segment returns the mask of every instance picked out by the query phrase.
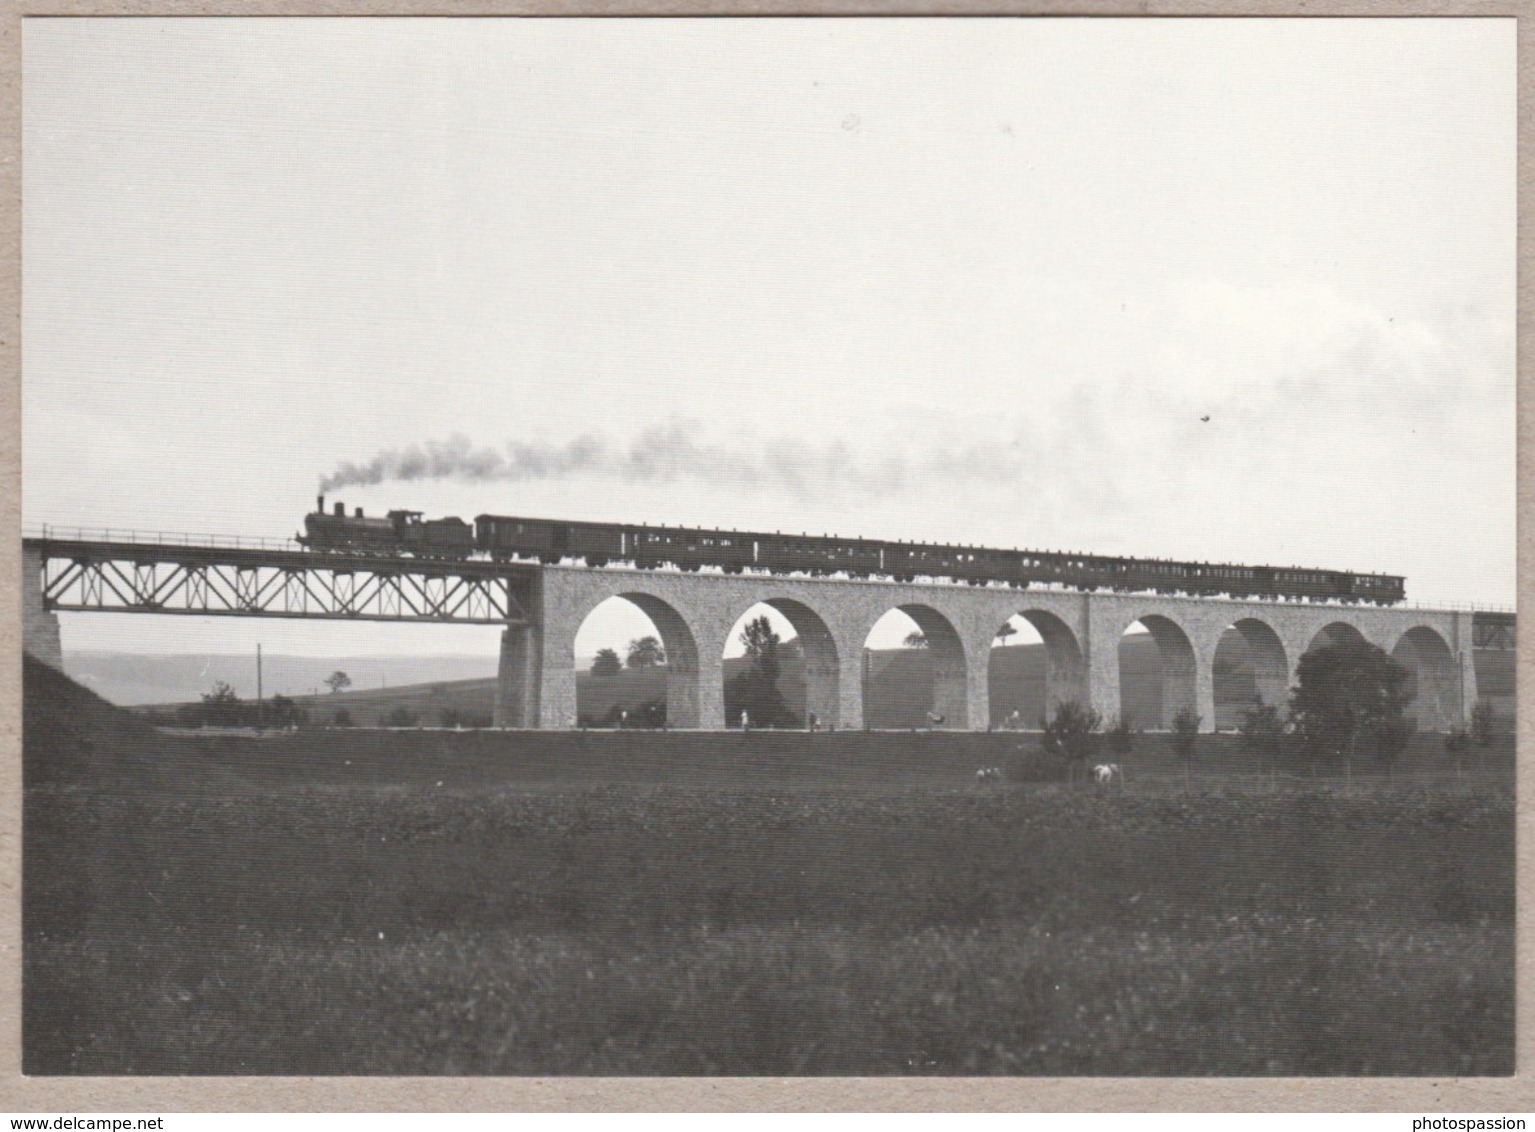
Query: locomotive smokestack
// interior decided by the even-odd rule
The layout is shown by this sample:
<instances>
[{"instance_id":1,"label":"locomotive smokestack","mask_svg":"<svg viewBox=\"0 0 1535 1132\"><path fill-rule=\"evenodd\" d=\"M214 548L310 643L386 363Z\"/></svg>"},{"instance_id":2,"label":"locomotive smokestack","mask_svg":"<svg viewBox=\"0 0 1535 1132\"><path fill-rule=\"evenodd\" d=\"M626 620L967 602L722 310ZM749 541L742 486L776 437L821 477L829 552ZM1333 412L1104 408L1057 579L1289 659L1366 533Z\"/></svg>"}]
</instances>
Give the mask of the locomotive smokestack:
<instances>
[{"instance_id":1,"label":"locomotive smokestack","mask_svg":"<svg viewBox=\"0 0 1535 1132\"><path fill-rule=\"evenodd\" d=\"M334 504L333 511L335 517L345 517L344 503L338 501Z\"/></svg>"},{"instance_id":2,"label":"locomotive smokestack","mask_svg":"<svg viewBox=\"0 0 1535 1132\"><path fill-rule=\"evenodd\" d=\"M322 514L324 513L325 503L325 498L323 494L320 494L317 499L317 513Z\"/></svg>"}]
</instances>

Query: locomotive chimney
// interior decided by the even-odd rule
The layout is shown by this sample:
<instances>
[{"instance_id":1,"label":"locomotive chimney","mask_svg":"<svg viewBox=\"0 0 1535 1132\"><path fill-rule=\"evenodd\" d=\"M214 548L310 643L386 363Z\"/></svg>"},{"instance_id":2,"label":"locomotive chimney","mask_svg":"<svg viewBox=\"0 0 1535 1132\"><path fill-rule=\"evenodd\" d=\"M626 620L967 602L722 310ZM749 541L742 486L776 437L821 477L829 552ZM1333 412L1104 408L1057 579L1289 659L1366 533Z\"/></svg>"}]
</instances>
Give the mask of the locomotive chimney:
<instances>
[{"instance_id":1,"label":"locomotive chimney","mask_svg":"<svg viewBox=\"0 0 1535 1132\"><path fill-rule=\"evenodd\" d=\"M317 501L317 513L324 514L325 498L323 494L319 494Z\"/></svg>"},{"instance_id":2,"label":"locomotive chimney","mask_svg":"<svg viewBox=\"0 0 1535 1132\"><path fill-rule=\"evenodd\" d=\"M335 517L345 517L344 503L337 501L333 507L333 512Z\"/></svg>"}]
</instances>

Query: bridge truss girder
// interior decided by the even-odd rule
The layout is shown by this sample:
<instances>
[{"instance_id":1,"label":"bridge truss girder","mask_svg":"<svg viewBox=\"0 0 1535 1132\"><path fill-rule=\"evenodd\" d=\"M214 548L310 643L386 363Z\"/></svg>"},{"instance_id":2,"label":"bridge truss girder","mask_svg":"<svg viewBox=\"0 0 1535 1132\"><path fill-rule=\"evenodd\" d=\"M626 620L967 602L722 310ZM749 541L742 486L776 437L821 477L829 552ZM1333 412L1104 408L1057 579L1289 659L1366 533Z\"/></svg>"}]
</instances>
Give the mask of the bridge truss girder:
<instances>
[{"instance_id":1,"label":"bridge truss girder","mask_svg":"<svg viewBox=\"0 0 1535 1132\"><path fill-rule=\"evenodd\" d=\"M1517 649L1517 634L1516 617L1512 614L1476 612L1473 618L1473 643L1475 648L1508 651Z\"/></svg>"},{"instance_id":2,"label":"bridge truss girder","mask_svg":"<svg viewBox=\"0 0 1535 1132\"><path fill-rule=\"evenodd\" d=\"M204 548L141 547L41 542L43 605L49 611L132 612L210 616L514 625L527 623L532 574L476 562L459 563L314 554L241 551L222 555Z\"/></svg>"}]
</instances>

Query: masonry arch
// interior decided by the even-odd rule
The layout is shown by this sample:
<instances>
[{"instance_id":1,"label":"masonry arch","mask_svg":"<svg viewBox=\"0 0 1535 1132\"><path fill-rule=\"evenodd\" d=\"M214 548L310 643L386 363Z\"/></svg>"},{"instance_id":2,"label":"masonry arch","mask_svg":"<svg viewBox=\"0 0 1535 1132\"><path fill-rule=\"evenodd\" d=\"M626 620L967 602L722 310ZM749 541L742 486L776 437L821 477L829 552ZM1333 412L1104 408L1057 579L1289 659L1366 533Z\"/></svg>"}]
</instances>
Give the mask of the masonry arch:
<instances>
[{"instance_id":1,"label":"masonry arch","mask_svg":"<svg viewBox=\"0 0 1535 1132\"><path fill-rule=\"evenodd\" d=\"M1337 621L1325 625L1313 635L1304 652L1309 653L1328 646L1347 642L1367 642L1367 638L1357 627L1347 622Z\"/></svg>"},{"instance_id":2,"label":"masonry arch","mask_svg":"<svg viewBox=\"0 0 1535 1132\"><path fill-rule=\"evenodd\" d=\"M1245 712L1259 705L1281 707L1287 702L1289 673L1287 654L1280 636L1268 622L1248 616L1233 622L1221 635L1214 654L1212 680L1216 730L1239 727Z\"/></svg>"},{"instance_id":3,"label":"masonry arch","mask_svg":"<svg viewBox=\"0 0 1535 1132\"><path fill-rule=\"evenodd\" d=\"M1197 711L1197 659L1189 634L1175 621L1161 614L1149 614L1128 625L1119 638L1120 702L1121 719L1130 719L1133 725L1169 729L1180 710ZM1203 721L1203 726L1209 726L1211 721Z\"/></svg>"},{"instance_id":4,"label":"masonry arch","mask_svg":"<svg viewBox=\"0 0 1535 1132\"><path fill-rule=\"evenodd\" d=\"M871 626L864 643L863 702L867 727L928 727L962 730L968 728L967 665L963 642L951 621L932 606L909 602L885 611Z\"/></svg>"},{"instance_id":5,"label":"masonry arch","mask_svg":"<svg viewBox=\"0 0 1535 1132\"><path fill-rule=\"evenodd\" d=\"M1412 696L1408 711L1421 730L1444 731L1456 726L1461 716L1459 700L1459 685L1456 661L1446 641L1437 631L1426 626L1417 626L1404 631L1390 654L1411 673L1406 689Z\"/></svg>"},{"instance_id":6,"label":"masonry arch","mask_svg":"<svg viewBox=\"0 0 1535 1132\"><path fill-rule=\"evenodd\" d=\"M643 725L693 729L699 726L698 652L696 636L685 617L667 601L644 591L625 591L594 603L582 617L572 641L570 662L574 667L591 658L578 655L589 640L612 641L624 669L620 675L599 686L602 677L577 672L576 701L578 723L590 726ZM653 629L665 658L658 663L629 667L622 642L647 622Z\"/></svg>"},{"instance_id":7,"label":"masonry arch","mask_svg":"<svg viewBox=\"0 0 1535 1132\"><path fill-rule=\"evenodd\" d=\"M732 665L732 658L740 655L740 636L747 623L766 612L782 640L778 661L781 669L780 688L783 706L788 711L787 725L799 727L835 727L841 725L839 689L840 678L839 657L832 632L820 614L803 602L790 597L768 596L748 609L735 623L726 642L726 658L724 667L725 721L727 727L739 727L741 712L750 706L738 701L744 696L750 699L749 686L730 684L748 671L744 658Z\"/></svg>"},{"instance_id":8,"label":"masonry arch","mask_svg":"<svg viewBox=\"0 0 1535 1132\"><path fill-rule=\"evenodd\" d=\"M988 674L990 714L992 726L1034 729L1060 705L1068 700L1088 704L1087 672L1081 646L1070 626L1056 614L1040 609L1024 609L1005 620L993 639Z\"/></svg>"}]
</instances>

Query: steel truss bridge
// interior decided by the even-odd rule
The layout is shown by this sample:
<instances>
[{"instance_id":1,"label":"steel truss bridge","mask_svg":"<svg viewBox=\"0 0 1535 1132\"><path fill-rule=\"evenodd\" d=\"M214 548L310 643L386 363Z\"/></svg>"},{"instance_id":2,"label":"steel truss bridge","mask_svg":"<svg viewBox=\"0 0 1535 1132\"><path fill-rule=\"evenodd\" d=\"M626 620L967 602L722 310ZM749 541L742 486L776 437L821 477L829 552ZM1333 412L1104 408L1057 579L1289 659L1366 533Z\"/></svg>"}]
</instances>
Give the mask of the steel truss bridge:
<instances>
[{"instance_id":1,"label":"steel truss bridge","mask_svg":"<svg viewBox=\"0 0 1535 1132\"><path fill-rule=\"evenodd\" d=\"M43 608L48 611L130 612L216 616L513 625L529 624L538 573L537 566L479 561L457 561L309 552L279 545L216 546L154 541L45 538L24 538L24 549L40 558Z\"/></svg>"}]
</instances>

